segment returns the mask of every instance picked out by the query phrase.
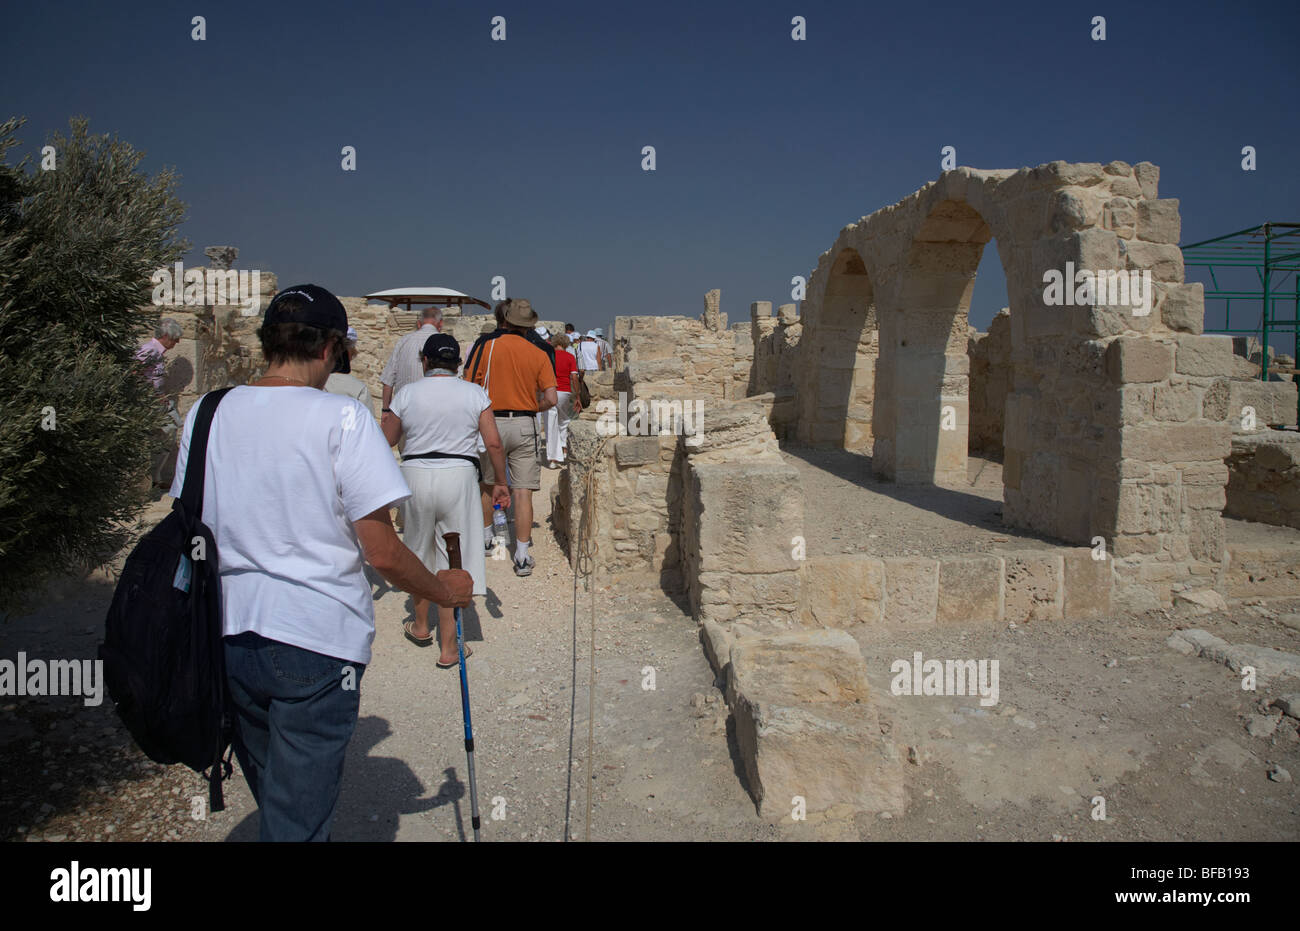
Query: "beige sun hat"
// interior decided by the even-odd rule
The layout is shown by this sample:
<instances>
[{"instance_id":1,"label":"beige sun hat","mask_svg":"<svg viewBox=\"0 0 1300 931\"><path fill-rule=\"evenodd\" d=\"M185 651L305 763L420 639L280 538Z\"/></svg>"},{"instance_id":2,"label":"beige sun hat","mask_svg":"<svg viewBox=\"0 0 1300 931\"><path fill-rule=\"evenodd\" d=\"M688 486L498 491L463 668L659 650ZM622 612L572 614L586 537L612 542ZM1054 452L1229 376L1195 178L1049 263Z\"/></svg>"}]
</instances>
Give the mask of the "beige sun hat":
<instances>
[{"instance_id":1,"label":"beige sun hat","mask_svg":"<svg viewBox=\"0 0 1300 931\"><path fill-rule=\"evenodd\" d=\"M507 299L504 311L504 318L507 323L516 326L528 328L535 328L539 323L539 317L533 310L529 301L522 299Z\"/></svg>"}]
</instances>

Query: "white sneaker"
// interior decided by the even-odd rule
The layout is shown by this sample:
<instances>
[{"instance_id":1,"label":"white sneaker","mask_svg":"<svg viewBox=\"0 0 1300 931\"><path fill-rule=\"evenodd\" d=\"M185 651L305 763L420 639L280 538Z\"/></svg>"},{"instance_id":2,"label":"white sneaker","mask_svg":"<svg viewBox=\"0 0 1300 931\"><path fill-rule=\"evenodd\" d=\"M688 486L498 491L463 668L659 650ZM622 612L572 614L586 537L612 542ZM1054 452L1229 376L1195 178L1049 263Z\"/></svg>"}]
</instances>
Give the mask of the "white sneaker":
<instances>
[{"instance_id":1,"label":"white sneaker","mask_svg":"<svg viewBox=\"0 0 1300 931\"><path fill-rule=\"evenodd\" d=\"M535 565L535 562L530 552L522 563L516 559L513 562L515 574L519 577L525 577L530 575Z\"/></svg>"}]
</instances>

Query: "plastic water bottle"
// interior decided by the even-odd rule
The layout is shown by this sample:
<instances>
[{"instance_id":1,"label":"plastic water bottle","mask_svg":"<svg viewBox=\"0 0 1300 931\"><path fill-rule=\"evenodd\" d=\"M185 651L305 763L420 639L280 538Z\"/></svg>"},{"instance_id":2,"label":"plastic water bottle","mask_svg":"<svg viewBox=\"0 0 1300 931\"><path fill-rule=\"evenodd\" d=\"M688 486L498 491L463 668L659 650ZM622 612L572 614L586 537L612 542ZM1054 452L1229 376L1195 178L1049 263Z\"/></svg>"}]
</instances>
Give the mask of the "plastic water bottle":
<instances>
[{"instance_id":1,"label":"plastic water bottle","mask_svg":"<svg viewBox=\"0 0 1300 931\"><path fill-rule=\"evenodd\" d=\"M505 513L500 504L493 505L493 533L494 539L502 542L503 544L508 541L507 526L507 519Z\"/></svg>"}]
</instances>

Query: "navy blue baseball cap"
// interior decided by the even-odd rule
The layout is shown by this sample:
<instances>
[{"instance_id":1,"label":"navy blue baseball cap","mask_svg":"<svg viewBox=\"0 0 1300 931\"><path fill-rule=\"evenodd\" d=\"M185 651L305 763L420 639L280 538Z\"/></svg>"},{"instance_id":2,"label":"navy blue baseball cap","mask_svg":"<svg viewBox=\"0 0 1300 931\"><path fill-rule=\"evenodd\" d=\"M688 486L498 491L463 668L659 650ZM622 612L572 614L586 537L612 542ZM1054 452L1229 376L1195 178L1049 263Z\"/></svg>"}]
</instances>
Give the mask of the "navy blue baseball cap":
<instances>
[{"instance_id":1,"label":"navy blue baseball cap","mask_svg":"<svg viewBox=\"0 0 1300 931\"><path fill-rule=\"evenodd\" d=\"M348 327L346 311L337 297L327 290L314 284L302 284L283 289L276 294L266 309L263 324L268 325L287 323L298 323L346 334Z\"/></svg>"},{"instance_id":2,"label":"navy blue baseball cap","mask_svg":"<svg viewBox=\"0 0 1300 931\"><path fill-rule=\"evenodd\" d=\"M450 364L459 364L460 358L460 349L458 341L450 334L436 333L427 339L420 354L432 361L439 361Z\"/></svg>"}]
</instances>

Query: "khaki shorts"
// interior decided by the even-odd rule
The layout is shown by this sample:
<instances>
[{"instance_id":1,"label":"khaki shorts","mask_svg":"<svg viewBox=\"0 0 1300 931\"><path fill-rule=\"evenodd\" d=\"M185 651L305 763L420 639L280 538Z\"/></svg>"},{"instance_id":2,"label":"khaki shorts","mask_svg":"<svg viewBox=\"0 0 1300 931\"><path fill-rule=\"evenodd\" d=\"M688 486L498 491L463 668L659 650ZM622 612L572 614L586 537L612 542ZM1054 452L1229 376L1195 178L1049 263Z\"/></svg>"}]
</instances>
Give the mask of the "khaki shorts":
<instances>
[{"instance_id":1,"label":"khaki shorts","mask_svg":"<svg viewBox=\"0 0 1300 931\"><path fill-rule=\"evenodd\" d=\"M495 417L495 422L503 445L509 478L509 488L540 490L540 444L535 416ZM483 481L487 485L497 484L497 480L488 453L480 453Z\"/></svg>"}]
</instances>

